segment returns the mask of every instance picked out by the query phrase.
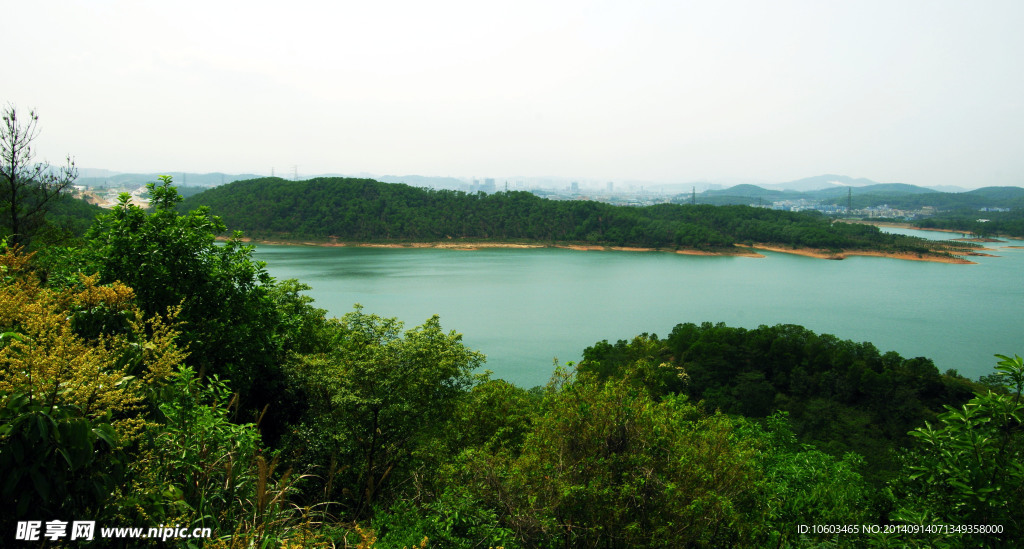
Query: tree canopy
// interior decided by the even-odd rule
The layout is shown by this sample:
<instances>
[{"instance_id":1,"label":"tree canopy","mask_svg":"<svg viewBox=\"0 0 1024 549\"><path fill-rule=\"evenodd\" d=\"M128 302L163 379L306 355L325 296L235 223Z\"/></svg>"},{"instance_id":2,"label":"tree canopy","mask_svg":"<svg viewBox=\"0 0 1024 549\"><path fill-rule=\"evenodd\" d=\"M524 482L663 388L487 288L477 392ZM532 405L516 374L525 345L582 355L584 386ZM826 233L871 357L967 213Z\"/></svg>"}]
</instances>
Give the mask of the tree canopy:
<instances>
[{"instance_id":1,"label":"tree canopy","mask_svg":"<svg viewBox=\"0 0 1024 549\"><path fill-rule=\"evenodd\" d=\"M230 378L237 384L251 385L263 368L272 363L279 350L274 332L275 306L268 296L272 280L261 263L251 258L251 250L236 239L219 246L214 237L225 232L224 223L202 208L180 216L175 207L181 200L168 176L159 185L149 184L153 211L149 213L130 202L130 196L123 194L114 209L99 218L86 236L91 259L104 282L120 281L132 287L145 311L150 314L161 314L180 306L179 320L184 322L182 337L189 350L189 362L205 374L219 374Z\"/></svg>"},{"instance_id":2,"label":"tree canopy","mask_svg":"<svg viewBox=\"0 0 1024 549\"><path fill-rule=\"evenodd\" d=\"M944 405L965 403L979 386L951 373L941 374L927 358L905 358L894 352L881 353L872 343L843 340L829 334L818 334L797 325L761 326L752 330L711 323L677 325L665 339L648 333L612 344L604 340L585 350L579 368L602 379L625 378L657 395L683 394L713 410L760 419L780 410L788 413L795 433L806 443L812 443L838 457L851 450L868 458L872 479L882 481L899 469L890 450L909 445L908 431L928 420L934 420Z\"/></svg>"},{"instance_id":3,"label":"tree canopy","mask_svg":"<svg viewBox=\"0 0 1024 549\"><path fill-rule=\"evenodd\" d=\"M234 182L187 198L182 209L206 206L225 221L226 226L257 238L312 238L367 242L442 241L457 239L586 243L602 245L711 250L731 249L736 245L767 243L792 247L837 250L874 250L928 254L941 245L921 239L884 233L871 226L835 223L819 214L785 212L746 206L722 206L665 204L646 207L615 206L591 201L561 201L545 199L522 191L468 194L458 191L421 189L402 184L380 183L369 179L319 178L296 182L273 178Z\"/></svg>"}]
</instances>

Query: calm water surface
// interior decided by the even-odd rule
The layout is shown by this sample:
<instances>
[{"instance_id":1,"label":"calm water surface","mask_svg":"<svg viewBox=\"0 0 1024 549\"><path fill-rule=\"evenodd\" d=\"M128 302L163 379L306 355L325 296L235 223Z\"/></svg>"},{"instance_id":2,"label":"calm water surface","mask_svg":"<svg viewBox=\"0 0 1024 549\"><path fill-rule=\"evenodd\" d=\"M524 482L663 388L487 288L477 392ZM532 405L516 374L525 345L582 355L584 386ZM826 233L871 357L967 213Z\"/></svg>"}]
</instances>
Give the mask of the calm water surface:
<instances>
[{"instance_id":1,"label":"calm water surface","mask_svg":"<svg viewBox=\"0 0 1024 549\"><path fill-rule=\"evenodd\" d=\"M1014 250L1004 246L1024 246L1024 240L989 244L996 257L976 258L978 265L956 265L866 257L832 261L768 252L765 259L692 256L653 252L606 252L553 249L490 249L478 250L339 248L259 245L255 255L277 279L296 278L314 287L309 293L332 316L341 316L359 302L370 313L401 318L409 329L437 313L445 329L461 332L467 345L488 355L486 367L500 377L526 387L546 383L552 371L552 361L579 361L583 349L600 340L629 339L644 332L666 335L676 323L709 321L747 328L784 323L799 324L818 332L875 344L882 352L893 350L906 357L927 356L943 371L953 368L970 377L991 373L994 353L1024 354L1021 314L1024 303L1024 249ZM935 239L950 237L945 233L888 229Z\"/></svg>"}]
</instances>

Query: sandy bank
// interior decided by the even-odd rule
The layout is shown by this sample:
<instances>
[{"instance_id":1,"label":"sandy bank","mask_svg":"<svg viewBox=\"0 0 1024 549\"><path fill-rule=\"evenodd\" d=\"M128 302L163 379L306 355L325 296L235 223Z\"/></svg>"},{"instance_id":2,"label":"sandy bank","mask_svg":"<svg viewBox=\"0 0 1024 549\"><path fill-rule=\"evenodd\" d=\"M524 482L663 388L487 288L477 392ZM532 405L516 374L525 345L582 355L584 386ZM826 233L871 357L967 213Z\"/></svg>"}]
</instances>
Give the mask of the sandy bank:
<instances>
[{"instance_id":1,"label":"sandy bank","mask_svg":"<svg viewBox=\"0 0 1024 549\"><path fill-rule=\"evenodd\" d=\"M484 242L470 243L464 242L416 242L399 244L385 243L357 243L352 245L359 247L376 248L435 248L472 251L484 248L540 248L545 246L537 244L531 244ZM343 246L346 244L335 244Z\"/></svg>"},{"instance_id":2,"label":"sandy bank","mask_svg":"<svg viewBox=\"0 0 1024 549\"><path fill-rule=\"evenodd\" d=\"M952 233L961 234L969 233L971 231L965 231L949 229L931 228L921 228L909 223L890 222L866 220L840 219L836 219L837 222L856 224L871 225L879 227L900 228L905 229Z\"/></svg>"},{"instance_id":3,"label":"sandy bank","mask_svg":"<svg viewBox=\"0 0 1024 549\"><path fill-rule=\"evenodd\" d=\"M847 250L837 253L826 250L804 249L794 249L765 244L755 244L753 248L767 251L791 254L823 259L840 260L853 256L881 257L906 260L958 264L976 264L976 263L962 258L935 254L921 255L914 253L899 253L863 250ZM974 253L972 255L987 255Z\"/></svg>"},{"instance_id":4,"label":"sandy bank","mask_svg":"<svg viewBox=\"0 0 1024 549\"><path fill-rule=\"evenodd\" d=\"M766 257L761 254L757 253L745 248L737 247L731 250L717 251L710 251L684 248L682 249L658 248L609 246L589 245L555 245L552 247L584 251L618 251L641 252L661 252L674 253L682 255L707 256L720 256L743 257L761 258Z\"/></svg>"},{"instance_id":5,"label":"sandy bank","mask_svg":"<svg viewBox=\"0 0 1024 549\"><path fill-rule=\"evenodd\" d=\"M476 242L454 241L389 243L355 242L344 242L334 239L323 241L294 241L275 239L259 239L243 236L242 242L257 244L332 247L397 248L433 248L471 251L488 248L530 249L541 248L556 248L583 251L659 252L701 256L728 256L761 258L766 257L748 248L737 247L733 250L719 251L709 251L693 249L611 246L579 244L543 244L504 242ZM228 240L228 237L218 237L218 240Z\"/></svg>"},{"instance_id":6,"label":"sandy bank","mask_svg":"<svg viewBox=\"0 0 1024 549\"><path fill-rule=\"evenodd\" d=\"M485 248L505 248L518 249L541 248L555 248L579 251L607 251L675 253L684 255L713 256L764 257L763 255L744 248L737 248L733 251L708 251L693 249L681 249L642 247L610 246L579 244L534 244L491 242L418 242L416 243L359 243L351 245L362 247L385 248L434 248L464 250L477 250Z\"/></svg>"},{"instance_id":7,"label":"sandy bank","mask_svg":"<svg viewBox=\"0 0 1024 549\"><path fill-rule=\"evenodd\" d=\"M920 255L912 253L894 253L860 250L853 250L834 253L826 250L806 249L796 249L767 244L755 244L749 247L737 246L731 250L719 251L710 251L690 249L608 246L579 244L542 244L499 242L471 242L453 241L394 243L370 243L356 242L348 243L335 240L323 241L289 241L266 239L255 239L244 237L243 242L264 244L333 247L343 247L348 246L370 248L434 248L470 251L488 248L529 249L542 248L557 248L584 251L666 252L684 255L707 256L727 256L761 258L766 257L754 250L760 250L798 255L823 259L840 260L852 256L869 256L908 260L956 264L976 264L963 258L938 255ZM965 255L992 256L976 252ZM219 240L227 240L223 236Z\"/></svg>"},{"instance_id":8,"label":"sandy bank","mask_svg":"<svg viewBox=\"0 0 1024 549\"><path fill-rule=\"evenodd\" d=\"M970 242L983 243L997 243L1004 242L1004 240L995 239L991 238L956 238L950 240L955 241Z\"/></svg>"}]
</instances>

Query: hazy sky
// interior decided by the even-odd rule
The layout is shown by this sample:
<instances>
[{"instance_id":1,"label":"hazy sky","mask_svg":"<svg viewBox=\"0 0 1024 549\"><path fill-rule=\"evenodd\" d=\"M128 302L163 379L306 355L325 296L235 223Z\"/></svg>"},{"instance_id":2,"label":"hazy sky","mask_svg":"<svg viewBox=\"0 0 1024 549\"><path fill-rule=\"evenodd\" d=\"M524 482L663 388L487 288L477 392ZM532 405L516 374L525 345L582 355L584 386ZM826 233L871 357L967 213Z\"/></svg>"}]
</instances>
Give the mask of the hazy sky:
<instances>
[{"instance_id":1,"label":"hazy sky","mask_svg":"<svg viewBox=\"0 0 1024 549\"><path fill-rule=\"evenodd\" d=\"M126 171L177 171L280 174L353 173L444 175L467 177L561 176L607 180L781 182L828 172L913 185L1024 185L1024 1L778 1L709 2L429 1L290 2L286 1L10 1L3 7L5 52L0 67L0 102L39 109L41 129L39 153L54 162L70 152L81 166Z\"/></svg>"}]
</instances>

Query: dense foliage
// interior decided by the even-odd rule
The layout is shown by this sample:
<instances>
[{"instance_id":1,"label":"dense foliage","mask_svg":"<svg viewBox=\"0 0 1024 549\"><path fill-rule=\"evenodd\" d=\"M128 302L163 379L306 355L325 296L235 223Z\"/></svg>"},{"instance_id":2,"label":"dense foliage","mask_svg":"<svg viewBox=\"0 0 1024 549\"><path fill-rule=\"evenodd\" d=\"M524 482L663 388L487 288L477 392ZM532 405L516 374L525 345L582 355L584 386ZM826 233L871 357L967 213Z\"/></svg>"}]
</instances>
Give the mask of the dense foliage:
<instances>
[{"instance_id":1,"label":"dense foliage","mask_svg":"<svg viewBox=\"0 0 1024 549\"><path fill-rule=\"evenodd\" d=\"M290 363L291 373L303 387L308 399L308 410L303 420L304 428L295 431L290 444L303 449L302 462L334 471L326 491L329 497L351 508L357 516L366 516L392 483L408 478L422 460L413 454L417 447L439 437L458 400L471 385L471 372L483 363L483 355L463 347L460 334L443 332L437 315L421 326L403 333L401 322L363 313L358 306L355 311L330 324L332 344L326 352L305 354ZM339 462L347 465L343 471L336 470Z\"/></svg>"},{"instance_id":2,"label":"dense foliage","mask_svg":"<svg viewBox=\"0 0 1024 549\"><path fill-rule=\"evenodd\" d=\"M991 211L959 210L915 221L915 226L925 229L940 229L954 231L960 231L983 237L1002 235L1024 238L1024 207L1005 212Z\"/></svg>"},{"instance_id":3,"label":"dense foliage","mask_svg":"<svg viewBox=\"0 0 1024 549\"><path fill-rule=\"evenodd\" d=\"M1024 525L1024 508L1019 504L1024 494L1024 440L1021 435L1024 410L1021 393L1024 388L1024 361L1019 356L1011 357L996 355L1000 360L996 367L1000 392L981 392L961 407L946 406L947 411L938 418L935 425L928 423L910 433L919 442L906 460L905 475L894 484L900 496L894 518L910 523L939 523L952 520L966 524L1003 524L1008 532L1019 533ZM948 540L936 535L930 541L937 546L947 544ZM989 540L970 540L969 546L986 546ZM1007 542L1014 542L1014 537L1000 536Z\"/></svg>"},{"instance_id":4,"label":"dense foliage","mask_svg":"<svg viewBox=\"0 0 1024 549\"><path fill-rule=\"evenodd\" d=\"M77 286L58 291L41 285L27 257L4 249L0 259L0 329L4 330L0 350L0 461L4 479L0 486L0 524L7 540L16 516L104 516L112 494L121 488L130 467L127 452L140 443L150 425L149 409L151 392L165 384L183 355L174 345L175 331L164 317L145 317L135 304L133 291L122 284L99 285L95 277L80 277Z\"/></svg>"},{"instance_id":5,"label":"dense foliage","mask_svg":"<svg viewBox=\"0 0 1024 549\"><path fill-rule=\"evenodd\" d=\"M892 474L897 468L892 451L910 443L906 432L939 414L945 404L959 404L968 400L978 386L951 372L941 375L931 361L925 358L905 359L895 352L882 353L870 343L857 343L792 325L762 326L751 330L710 323L677 325L665 339L646 334L613 344L603 341L585 350L579 369L604 379L629 377L656 395L683 394L713 410L759 419L780 410L788 413L794 430L801 439L837 456L853 451L868 458L873 476Z\"/></svg>"},{"instance_id":6,"label":"dense foliage","mask_svg":"<svg viewBox=\"0 0 1024 549\"><path fill-rule=\"evenodd\" d=\"M210 211L222 217L227 227L260 238L314 238L347 241L440 241L451 239L521 240L664 248L723 249L739 244L767 243L787 246L839 250L863 249L928 254L937 244L915 238L883 233L874 227L832 223L828 218L810 213L791 213L751 207L665 204L647 207L626 207L588 201L560 201L544 199L527 192L467 193L446 190L432 191L399 184L386 184L367 179L321 178L293 183L276 177L230 183L189 198L183 208L210 207Z\"/></svg>"},{"instance_id":7,"label":"dense foliage","mask_svg":"<svg viewBox=\"0 0 1024 549\"><path fill-rule=\"evenodd\" d=\"M225 231L222 222L201 209L180 217L173 207L181 200L167 178L161 186L151 185L152 214L133 204L128 195L123 195L113 210L100 217L86 236L89 241L89 258L105 282L121 281L134 289L145 311L150 314L161 314L174 307L181 307L179 319L186 323L183 335L190 352L190 360L198 369L231 377L237 383L250 383L256 374L250 371L254 364L273 360L276 351L272 326L274 309L268 294L271 279L258 263L249 258L249 251L235 239L222 246L215 244L215 235Z\"/></svg>"},{"instance_id":8,"label":"dense foliage","mask_svg":"<svg viewBox=\"0 0 1024 549\"><path fill-rule=\"evenodd\" d=\"M35 247L41 249L51 245L65 245L70 241L80 239L93 224L97 216L106 213L104 209L85 200L68 195L63 195L55 200L47 217L47 224L39 236L41 242Z\"/></svg>"},{"instance_id":9,"label":"dense foliage","mask_svg":"<svg viewBox=\"0 0 1024 549\"><path fill-rule=\"evenodd\" d=\"M172 540L191 547L708 547L1013 546L1021 527L1024 360L1004 357L983 386L936 370L928 359L912 359L789 325L745 330L718 325L680 324L665 340L652 335L589 348L581 365L556 369L549 385L527 390L477 372L484 359L432 317L416 328L356 308L339 319L329 319L302 294L307 285L270 279L245 245L213 243L224 223L203 208L181 216L173 210L179 198L168 178L151 189L156 208L148 213L123 203L96 223L83 247L48 249L45 261L14 248L0 251L0 538L7 543L18 532L45 542L52 520L95 520L99 528L120 526L210 528L211 537ZM936 525L999 524L1000 534L803 533L803 525ZM158 540L123 539L123 546L161 545ZM890 448L902 448L908 459L886 462ZM118 544L98 537L93 547Z\"/></svg>"}]
</instances>

